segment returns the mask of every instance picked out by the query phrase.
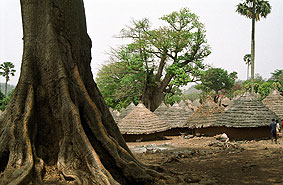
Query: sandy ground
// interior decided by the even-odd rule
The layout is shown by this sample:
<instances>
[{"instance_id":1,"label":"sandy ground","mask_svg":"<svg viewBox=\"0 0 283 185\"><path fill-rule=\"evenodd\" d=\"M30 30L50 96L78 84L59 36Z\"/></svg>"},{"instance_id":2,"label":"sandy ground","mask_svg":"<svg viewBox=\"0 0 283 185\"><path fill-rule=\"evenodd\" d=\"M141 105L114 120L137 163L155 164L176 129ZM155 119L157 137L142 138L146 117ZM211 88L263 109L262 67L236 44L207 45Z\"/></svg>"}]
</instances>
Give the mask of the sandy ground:
<instances>
[{"instance_id":1,"label":"sandy ground","mask_svg":"<svg viewBox=\"0 0 283 185\"><path fill-rule=\"evenodd\" d=\"M246 184L260 184L264 185L283 184L283 139L280 137L278 144L272 143L271 140L247 141L232 141L228 143L220 142L213 137L197 137L186 139L180 136L175 136L171 137L167 137L167 140L154 141L148 142L128 142L127 144L133 152L137 159L146 164L159 166L164 170L163 173L174 178L164 179L160 179L159 184L219 184L224 185L233 184L237 185Z\"/></svg>"}]
</instances>

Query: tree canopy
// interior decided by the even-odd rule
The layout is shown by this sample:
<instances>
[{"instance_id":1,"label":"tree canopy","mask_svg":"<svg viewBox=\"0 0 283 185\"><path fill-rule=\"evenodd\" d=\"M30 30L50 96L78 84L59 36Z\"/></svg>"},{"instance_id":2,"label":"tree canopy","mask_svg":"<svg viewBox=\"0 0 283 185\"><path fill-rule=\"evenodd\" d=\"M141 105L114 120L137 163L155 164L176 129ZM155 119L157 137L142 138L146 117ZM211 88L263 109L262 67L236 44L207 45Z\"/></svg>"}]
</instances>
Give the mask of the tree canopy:
<instances>
[{"instance_id":1,"label":"tree canopy","mask_svg":"<svg viewBox=\"0 0 283 185\"><path fill-rule=\"evenodd\" d=\"M141 90L135 92L141 92L141 99L146 106L152 110L156 109L164 98L166 93L174 93L174 87L180 87L186 85L187 83L197 81L201 72L206 67L203 63L204 58L210 54L210 48L207 43L204 26L199 20L198 16L185 7L178 12L173 12L160 18L165 23L157 28L152 28L148 19L144 19L137 21L133 20L131 25L121 30L119 37L130 41L126 45L115 50L115 55L111 58L113 61L122 65L127 65L129 72L120 79L130 82L134 82L134 84L126 83L128 90L134 88L130 86L137 84L141 85ZM103 74L99 73L97 80L100 87L99 81L102 82ZM133 77L136 80L129 80L129 76ZM117 67L117 65L110 64L111 67ZM108 94L101 90L104 95ZM116 70L112 70L114 73Z\"/></svg>"},{"instance_id":2,"label":"tree canopy","mask_svg":"<svg viewBox=\"0 0 283 185\"><path fill-rule=\"evenodd\" d=\"M226 91L226 92L232 89L237 78L237 74L236 72L228 73L227 70L225 70L221 68L209 68L208 70L204 71L201 75L201 84L197 85L196 88L201 90L206 94L213 91L213 92L215 99L216 103L217 102L219 95L220 91Z\"/></svg>"}]
</instances>

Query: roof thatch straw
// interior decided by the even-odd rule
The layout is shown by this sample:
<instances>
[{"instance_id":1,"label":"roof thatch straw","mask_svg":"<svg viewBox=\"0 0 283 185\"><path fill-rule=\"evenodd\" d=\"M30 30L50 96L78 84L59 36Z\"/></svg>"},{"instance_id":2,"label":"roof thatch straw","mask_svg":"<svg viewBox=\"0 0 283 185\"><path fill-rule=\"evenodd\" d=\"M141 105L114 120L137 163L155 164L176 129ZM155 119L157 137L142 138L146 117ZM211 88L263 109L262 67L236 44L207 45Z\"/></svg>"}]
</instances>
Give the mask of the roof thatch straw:
<instances>
[{"instance_id":1,"label":"roof thatch straw","mask_svg":"<svg viewBox=\"0 0 283 185\"><path fill-rule=\"evenodd\" d=\"M270 123L272 118L276 119L278 117L260 101L259 101L257 97L247 92L234 101L230 108L223 113L217 120L214 126L219 126L234 127L238 128L243 127L253 127L266 126Z\"/></svg>"},{"instance_id":2,"label":"roof thatch straw","mask_svg":"<svg viewBox=\"0 0 283 185\"><path fill-rule=\"evenodd\" d=\"M169 108L163 103L156 109L154 113L161 119L170 125L171 128L185 128L186 126L186 121L189 116L192 112L193 111L186 110L185 106L187 106L184 103L182 107L181 105L183 104L178 104L176 103L172 106Z\"/></svg>"},{"instance_id":3,"label":"roof thatch straw","mask_svg":"<svg viewBox=\"0 0 283 185\"><path fill-rule=\"evenodd\" d=\"M158 118L158 116L153 113L144 106L144 105L140 103L135 107L133 111L132 111L118 123L118 126L122 134L137 134L135 135L142 134L148 134L165 131L169 129L170 128L168 124Z\"/></svg>"},{"instance_id":4,"label":"roof thatch straw","mask_svg":"<svg viewBox=\"0 0 283 185\"><path fill-rule=\"evenodd\" d=\"M232 103L232 99L231 101L228 97L224 97L226 98L221 99L221 106L227 107L231 105Z\"/></svg>"},{"instance_id":5,"label":"roof thatch straw","mask_svg":"<svg viewBox=\"0 0 283 185\"><path fill-rule=\"evenodd\" d=\"M197 99L193 101L192 104L194 106L198 107L202 104L200 104L200 99Z\"/></svg>"},{"instance_id":6,"label":"roof thatch straw","mask_svg":"<svg viewBox=\"0 0 283 185\"><path fill-rule=\"evenodd\" d=\"M210 127L216 120L224 110L224 108L215 103L211 97L208 97L200 107L193 113L191 115L188 119L187 122L188 127L191 128L199 128Z\"/></svg>"},{"instance_id":7,"label":"roof thatch straw","mask_svg":"<svg viewBox=\"0 0 283 185\"><path fill-rule=\"evenodd\" d=\"M109 110L112 116L117 123L120 119L119 117L120 115L120 113L116 110L111 109L113 108L109 108Z\"/></svg>"},{"instance_id":8,"label":"roof thatch straw","mask_svg":"<svg viewBox=\"0 0 283 185\"><path fill-rule=\"evenodd\" d=\"M186 111L190 113L192 113L194 109L191 107L191 103L190 105L185 102L186 101L181 100L179 104L179 106L185 109L185 111Z\"/></svg>"},{"instance_id":9,"label":"roof thatch straw","mask_svg":"<svg viewBox=\"0 0 283 185\"><path fill-rule=\"evenodd\" d=\"M274 90L274 91L262 101L264 105L265 105L271 110L282 120L283 120L283 96L281 96L279 91L278 90Z\"/></svg>"},{"instance_id":10,"label":"roof thatch straw","mask_svg":"<svg viewBox=\"0 0 283 185\"><path fill-rule=\"evenodd\" d=\"M169 109L169 108L166 104L162 102L159 106L154 112L157 116L161 117L161 115L167 114L166 113Z\"/></svg>"},{"instance_id":11,"label":"roof thatch straw","mask_svg":"<svg viewBox=\"0 0 283 185\"><path fill-rule=\"evenodd\" d=\"M132 102L129 106L128 104L128 108L127 106L126 109L124 109L121 113L119 117L120 120L127 116L128 112L129 113L136 107L134 103Z\"/></svg>"}]
</instances>

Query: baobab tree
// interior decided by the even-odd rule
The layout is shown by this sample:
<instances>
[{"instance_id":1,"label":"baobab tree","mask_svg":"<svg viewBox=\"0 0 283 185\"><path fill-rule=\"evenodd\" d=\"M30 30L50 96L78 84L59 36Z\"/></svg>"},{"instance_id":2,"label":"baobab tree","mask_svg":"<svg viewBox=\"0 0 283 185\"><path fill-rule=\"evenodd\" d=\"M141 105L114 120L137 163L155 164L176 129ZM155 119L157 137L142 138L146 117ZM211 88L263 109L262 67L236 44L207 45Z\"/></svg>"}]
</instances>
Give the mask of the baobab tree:
<instances>
[{"instance_id":1,"label":"baobab tree","mask_svg":"<svg viewBox=\"0 0 283 185\"><path fill-rule=\"evenodd\" d=\"M74 184L145 184L154 181L155 177L160 177L160 174L136 160L125 143L93 79L90 66L91 56L91 41L87 33L83 0L20 0L22 16L24 49L23 54L20 78L7 109L0 117L0 184L43 184L44 166L55 166L65 181L70 181Z\"/></svg>"}]
</instances>

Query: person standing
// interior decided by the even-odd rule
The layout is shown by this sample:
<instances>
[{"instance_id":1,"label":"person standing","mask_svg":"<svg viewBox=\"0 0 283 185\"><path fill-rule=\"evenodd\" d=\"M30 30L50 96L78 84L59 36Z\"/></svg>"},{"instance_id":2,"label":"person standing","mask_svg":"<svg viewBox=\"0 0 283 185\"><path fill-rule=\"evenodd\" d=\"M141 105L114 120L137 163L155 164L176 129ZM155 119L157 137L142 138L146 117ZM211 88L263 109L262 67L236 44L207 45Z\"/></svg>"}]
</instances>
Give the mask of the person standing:
<instances>
[{"instance_id":1,"label":"person standing","mask_svg":"<svg viewBox=\"0 0 283 185\"><path fill-rule=\"evenodd\" d=\"M276 144L277 144L277 139L276 130L276 126L275 119L272 119L272 122L270 123L271 135L272 144L274 139Z\"/></svg>"}]
</instances>

